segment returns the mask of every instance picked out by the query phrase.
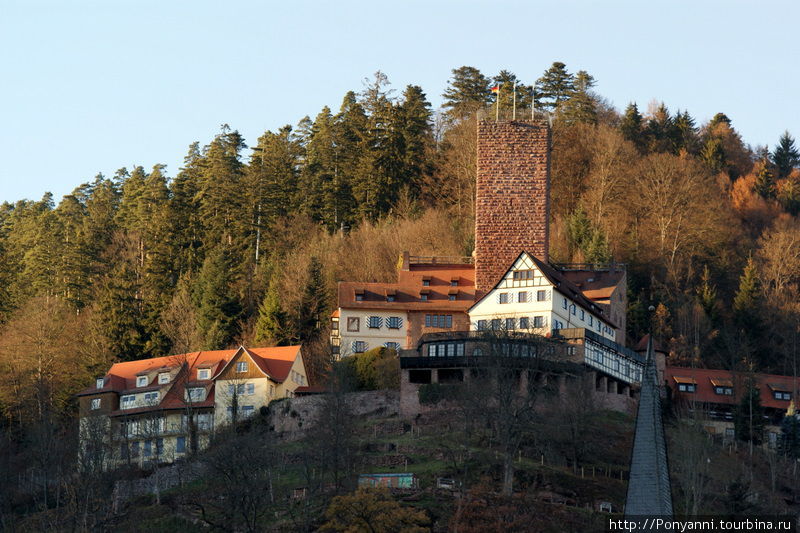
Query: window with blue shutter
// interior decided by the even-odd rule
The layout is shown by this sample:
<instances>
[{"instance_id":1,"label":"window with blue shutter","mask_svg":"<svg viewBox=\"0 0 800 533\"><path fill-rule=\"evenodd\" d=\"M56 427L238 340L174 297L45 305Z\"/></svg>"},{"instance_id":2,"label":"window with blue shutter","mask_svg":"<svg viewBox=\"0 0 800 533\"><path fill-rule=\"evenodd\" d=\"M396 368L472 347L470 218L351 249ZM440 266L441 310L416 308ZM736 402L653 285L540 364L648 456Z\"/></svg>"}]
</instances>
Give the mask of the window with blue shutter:
<instances>
[{"instance_id":1,"label":"window with blue shutter","mask_svg":"<svg viewBox=\"0 0 800 533\"><path fill-rule=\"evenodd\" d=\"M369 316L367 321L368 325L369 328L373 329L377 329L381 328L383 320L382 317L378 316Z\"/></svg>"}]
</instances>

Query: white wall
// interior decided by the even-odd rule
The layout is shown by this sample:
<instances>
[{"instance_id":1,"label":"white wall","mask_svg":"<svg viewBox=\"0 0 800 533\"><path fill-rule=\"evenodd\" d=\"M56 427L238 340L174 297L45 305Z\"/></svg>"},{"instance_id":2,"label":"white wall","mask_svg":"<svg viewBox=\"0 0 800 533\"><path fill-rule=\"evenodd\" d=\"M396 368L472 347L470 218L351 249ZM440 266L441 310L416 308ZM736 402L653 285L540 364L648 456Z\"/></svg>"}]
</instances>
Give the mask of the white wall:
<instances>
[{"instance_id":1,"label":"white wall","mask_svg":"<svg viewBox=\"0 0 800 533\"><path fill-rule=\"evenodd\" d=\"M341 342L340 355L343 356L352 354L352 342L357 341L363 341L367 343L367 350L382 346L387 342L397 342L401 348L406 348L407 334L409 323L408 316L405 310L390 310L344 309L340 308L340 318L339 327ZM387 324L388 317L400 317L403 325L398 329L388 329ZM381 317L382 323L381 328L368 328L368 320L371 315ZM358 318L359 331L348 331L348 318Z\"/></svg>"}]
</instances>

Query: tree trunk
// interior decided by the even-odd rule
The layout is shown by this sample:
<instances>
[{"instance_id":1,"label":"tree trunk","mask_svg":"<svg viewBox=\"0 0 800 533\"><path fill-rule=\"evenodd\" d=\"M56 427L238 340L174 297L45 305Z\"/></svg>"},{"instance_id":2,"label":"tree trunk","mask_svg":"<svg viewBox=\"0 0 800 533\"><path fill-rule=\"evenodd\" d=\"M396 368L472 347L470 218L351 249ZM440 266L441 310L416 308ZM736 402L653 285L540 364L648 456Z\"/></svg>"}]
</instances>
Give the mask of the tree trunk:
<instances>
[{"instance_id":1,"label":"tree trunk","mask_svg":"<svg viewBox=\"0 0 800 533\"><path fill-rule=\"evenodd\" d=\"M513 462L513 453L506 453L504 456L504 474L502 492L503 496L509 497L513 496L514 469Z\"/></svg>"}]
</instances>

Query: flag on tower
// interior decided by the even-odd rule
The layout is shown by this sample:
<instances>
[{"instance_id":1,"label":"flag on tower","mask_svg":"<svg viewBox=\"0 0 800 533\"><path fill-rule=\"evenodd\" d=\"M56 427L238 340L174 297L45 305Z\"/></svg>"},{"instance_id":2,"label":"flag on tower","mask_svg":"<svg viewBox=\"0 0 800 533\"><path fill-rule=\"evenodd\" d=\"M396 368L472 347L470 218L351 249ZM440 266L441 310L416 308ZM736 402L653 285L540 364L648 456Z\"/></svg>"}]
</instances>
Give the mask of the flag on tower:
<instances>
[{"instance_id":1,"label":"flag on tower","mask_svg":"<svg viewBox=\"0 0 800 533\"><path fill-rule=\"evenodd\" d=\"M500 85L497 85L491 88L491 92L495 93L499 93L500 91Z\"/></svg>"}]
</instances>

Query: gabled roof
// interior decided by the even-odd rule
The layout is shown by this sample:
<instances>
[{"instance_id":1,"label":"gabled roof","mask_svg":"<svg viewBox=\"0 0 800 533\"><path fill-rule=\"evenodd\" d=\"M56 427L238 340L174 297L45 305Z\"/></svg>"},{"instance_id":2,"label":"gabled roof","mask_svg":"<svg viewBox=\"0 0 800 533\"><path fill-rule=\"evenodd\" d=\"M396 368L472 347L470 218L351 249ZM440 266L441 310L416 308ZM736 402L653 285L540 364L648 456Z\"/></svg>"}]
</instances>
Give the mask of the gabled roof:
<instances>
[{"instance_id":1,"label":"gabled roof","mask_svg":"<svg viewBox=\"0 0 800 533\"><path fill-rule=\"evenodd\" d=\"M509 266L504 274L496 283L492 289L482 296L470 307L469 311L480 303L504 281L508 273L521 258L525 256L531 260L543 275L559 293L571 299L590 313L614 327L618 326L610 319L601 306L591 301L583 295L582 291L564 276L563 273L527 252L522 252L517 257Z\"/></svg>"}]
</instances>

